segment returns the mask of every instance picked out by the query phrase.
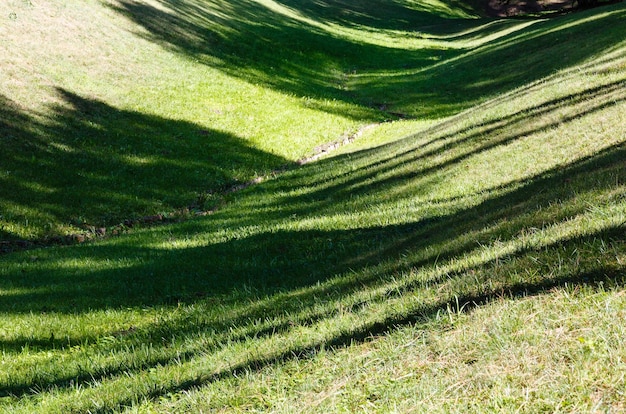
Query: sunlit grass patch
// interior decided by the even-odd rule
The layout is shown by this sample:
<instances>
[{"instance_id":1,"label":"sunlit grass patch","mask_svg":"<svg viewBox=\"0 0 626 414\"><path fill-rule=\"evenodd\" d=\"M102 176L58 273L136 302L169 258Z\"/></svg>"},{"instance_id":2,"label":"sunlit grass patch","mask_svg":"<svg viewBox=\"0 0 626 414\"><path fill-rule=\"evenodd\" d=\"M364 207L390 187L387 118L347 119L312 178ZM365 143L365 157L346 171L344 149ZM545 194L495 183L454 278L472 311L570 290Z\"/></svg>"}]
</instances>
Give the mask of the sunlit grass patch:
<instances>
[{"instance_id":1,"label":"sunlit grass patch","mask_svg":"<svg viewBox=\"0 0 626 414\"><path fill-rule=\"evenodd\" d=\"M308 412L353 411L365 407L373 412L398 411L459 412L465 410L480 412L513 412L520 409L524 412L557 409L621 409L620 375L606 377L601 372L607 364L623 368L623 330L616 318L624 308L622 291L565 288L540 296L515 301L503 298L484 308L466 314L444 309L431 323L397 330L388 335L373 338L366 344L333 353L322 351L310 360L295 360L283 366L271 367L261 373L244 376L236 382L239 393L252 397L245 400L231 396L219 385L192 393L186 399L163 402L161 408L179 411L231 405L243 410L269 406L272 411L285 412L300 409ZM592 390L584 391L587 385L593 385Z\"/></svg>"}]
</instances>

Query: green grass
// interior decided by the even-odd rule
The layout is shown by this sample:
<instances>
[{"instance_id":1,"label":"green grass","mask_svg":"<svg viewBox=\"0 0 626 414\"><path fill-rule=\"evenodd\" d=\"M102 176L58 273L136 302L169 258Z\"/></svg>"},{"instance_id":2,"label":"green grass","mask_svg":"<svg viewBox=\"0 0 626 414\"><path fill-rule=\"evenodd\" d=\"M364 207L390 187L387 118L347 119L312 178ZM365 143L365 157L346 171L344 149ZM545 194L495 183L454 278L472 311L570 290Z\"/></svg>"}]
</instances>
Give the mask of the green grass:
<instances>
[{"instance_id":1,"label":"green grass","mask_svg":"<svg viewBox=\"0 0 626 414\"><path fill-rule=\"evenodd\" d=\"M211 208L215 193L292 164L323 143L336 141L371 123L402 118L439 120L513 88L532 82L611 49L622 37L620 13L598 14L561 20L482 20L468 7L458 3L366 2L345 7L340 1L314 6L307 2L239 1L135 2L93 0L80 3L38 4L14 0L2 6L3 23L1 53L7 58L2 77L1 146L0 229L2 240L35 240L117 225L123 221L158 214L169 215L187 208ZM41 45L56 45L52 50Z\"/></svg>"},{"instance_id":2,"label":"green grass","mask_svg":"<svg viewBox=\"0 0 626 414\"><path fill-rule=\"evenodd\" d=\"M112 4L94 0L80 3L32 4L28 2L8 2L0 11L3 16L1 54L6 57L2 77L3 91L0 124L2 140L0 226L2 240L35 239L81 231L90 227L113 226L125 220L158 213L165 214L197 204L209 194L290 164L311 153L314 147L355 131L362 122L385 118L373 111L331 96L319 98L285 93L259 84L244 81L200 62L194 57L168 51L144 38L140 28L112 9ZM4 19L11 13L17 14L17 19ZM55 45L52 51L44 45Z\"/></svg>"},{"instance_id":3,"label":"green grass","mask_svg":"<svg viewBox=\"0 0 626 414\"><path fill-rule=\"evenodd\" d=\"M376 2L389 7L383 21L366 2L354 4L356 15L341 16L340 2L283 2L185 2L112 2L112 8L96 9L125 29L113 33L148 47L132 72L146 64L154 90L130 78L106 91L78 80L74 67L49 96L60 101L39 107L26 96L44 92L26 88L9 97L2 113L3 143L16 151L2 161L16 169L3 177L1 202L30 218L43 215L61 227L66 213L80 214L84 224L115 223L120 217L170 211L206 193L293 162L317 145L399 112L415 118L364 128L357 141L320 160L284 171L242 191L211 196L221 207L213 214L79 245L14 252L0 257L0 412L23 413L116 412L612 412L624 410L624 283L626 204L626 51L623 4L548 20L486 20L453 3ZM152 110L145 96L184 97L171 78L155 69L170 59L213 98L188 102L189 113L164 98ZM217 129L201 115L208 102L225 109L228 99L238 99L232 108L260 119L256 136L230 112ZM85 179L68 188L88 212L52 191L68 164L84 162ZM45 234L40 225L5 219L3 239ZM332 73L331 67L340 67L347 77L341 87L314 73ZM292 33L302 35L318 53L294 50ZM268 108L280 109L302 123L278 122ZM289 62L278 65L290 49L298 68L288 77ZM402 55L426 59L401 71ZM288 128L317 138L289 141ZM229 95L233 85L244 89L243 98ZM247 35L260 40L255 48L242 41ZM66 155L44 155L67 146ZM349 41L364 47L350 54ZM275 143L260 139L277 131ZM118 215L102 218L117 204ZM30 10L24 1L10 6ZM436 52L445 43L449 56ZM572 41L555 44L562 35Z\"/></svg>"}]
</instances>

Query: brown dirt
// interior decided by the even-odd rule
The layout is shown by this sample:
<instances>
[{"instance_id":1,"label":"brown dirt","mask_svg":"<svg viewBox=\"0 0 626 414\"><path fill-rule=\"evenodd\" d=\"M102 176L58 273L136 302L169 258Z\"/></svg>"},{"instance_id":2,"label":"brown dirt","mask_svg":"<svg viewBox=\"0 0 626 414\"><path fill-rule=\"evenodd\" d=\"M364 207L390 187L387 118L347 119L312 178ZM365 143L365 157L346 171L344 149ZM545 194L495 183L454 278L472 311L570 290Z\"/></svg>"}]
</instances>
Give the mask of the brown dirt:
<instances>
[{"instance_id":1,"label":"brown dirt","mask_svg":"<svg viewBox=\"0 0 626 414\"><path fill-rule=\"evenodd\" d=\"M568 12L573 10L575 5L575 0L487 0L486 7L486 13L492 17L512 17L521 15L551 12Z\"/></svg>"}]
</instances>

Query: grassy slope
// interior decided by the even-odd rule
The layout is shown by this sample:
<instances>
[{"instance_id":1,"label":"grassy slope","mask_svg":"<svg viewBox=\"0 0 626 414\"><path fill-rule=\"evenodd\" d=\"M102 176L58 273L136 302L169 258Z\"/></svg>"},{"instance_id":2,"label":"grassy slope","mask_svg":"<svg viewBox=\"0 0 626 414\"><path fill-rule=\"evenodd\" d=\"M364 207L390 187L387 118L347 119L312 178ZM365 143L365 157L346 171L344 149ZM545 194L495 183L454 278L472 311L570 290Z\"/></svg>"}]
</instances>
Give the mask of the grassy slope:
<instances>
[{"instance_id":1,"label":"grassy slope","mask_svg":"<svg viewBox=\"0 0 626 414\"><path fill-rule=\"evenodd\" d=\"M2 257L0 276L2 410L9 412L81 412L90 411L169 412L251 410L288 412L487 411L601 411L623 409L625 345L623 324L626 200L624 167L626 52L623 5L547 21L442 21L439 31L420 31L419 45L448 44L447 64L415 65L396 79L382 76L393 102L357 69L346 81L346 88L363 103L372 94L391 111L422 116L445 116L464 108L471 108L441 122L403 121L366 130L359 145L345 148L342 154L303 167L233 196L215 215L82 246L17 253ZM338 17L284 3L299 11L298 22L315 15L338 37L349 38L365 28L334 20ZM287 75L269 79L262 64L229 75L288 92ZM404 27L378 27L362 13L374 39L402 38ZM561 58L531 72L519 65L530 46L536 53L525 60L530 66L558 53ZM170 49L182 39L167 39L148 24L146 37ZM194 40L199 26L187 25L173 32ZM187 46L181 52L208 60L207 52ZM122 3L126 17L134 17L131 3ZM496 74L486 62L503 61ZM573 41L556 45L554 40L565 37ZM370 75L381 71L370 61ZM232 51L215 57L227 61Z\"/></svg>"},{"instance_id":2,"label":"grassy slope","mask_svg":"<svg viewBox=\"0 0 626 414\"><path fill-rule=\"evenodd\" d=\"M86 228L115 225L125 219L160 213L168 213L194 204L208 194L283 166L311 153L314 147L352 132L362 123L382 118L372 110L361 108L330 93L314 96L290 93L232 76L214 65L207 65L187 53L166 49L151 41L149 33L116 10L116 3L96 1L31 2L15 0L1 4L0 54L3 58L0 121L2 159L0 163L0 240L29 239L68 233Z\"/></svg>"},{"instance_id":3,"label":"grassy slope","mask_svg":"<svg viewBox=\"0 0 626 414\"><path fill-rule=\"evenodd\" d=\"M619 33L599 48L574 26L553 31L547 21L477 21L475 13L458 3L428 2L351 2L348 10L339 0L311 6L310 2L242 1L137 2L105 1L38 3L16 0L3 3L0 52L5 57L1 79L3 91L0 121L2 159L0 166L0 240L35 239L117 225L122 221L159 213L166 214L188 207L211 208L214 193L307 156L316 146L339 139L366 124L399 117L436 120L455 113L498 93L514 88L579 62L618 39ZM600 19L584 24L589 32L605 30ZM492 64L507 61L507 67Z\"/></svg>"}]
</instances>

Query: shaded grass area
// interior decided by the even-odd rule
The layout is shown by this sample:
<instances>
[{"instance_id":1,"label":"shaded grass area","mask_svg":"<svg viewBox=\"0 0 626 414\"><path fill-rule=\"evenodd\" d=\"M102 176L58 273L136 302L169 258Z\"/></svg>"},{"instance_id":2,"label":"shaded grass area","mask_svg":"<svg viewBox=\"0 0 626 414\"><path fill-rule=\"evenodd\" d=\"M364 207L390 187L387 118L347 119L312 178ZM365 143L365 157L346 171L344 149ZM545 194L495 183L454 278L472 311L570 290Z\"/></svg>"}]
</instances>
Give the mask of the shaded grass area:
<instances>
[{"instance_id":1,"label":"shaded grass area","mask_svg":"<svg viewBox=\"0 0 626 414\"><path fill-rule=\"evenodd\" d=\"M244 140L226 133L186 122L167 119L112 107L103 102L86 98L64 90L58 90L64 104L54 107L50 113L38 117L16 110L17 104L4 100L0 117L1 149L3 153L0 204L2 212L0 232L2 240L28 236L39 237L59 234L59 223L80 228L107 226L144 215L167 212L193 205L202 194L218 191L242 180L248 180L259 171L267 171L289 163L285 159L254 148ZM38 227L29 226L28 220L39 220Z\"/></svg>"},{"instance_id":2,"label":"shaded grass area","mask_svg":"<svg viewBox=\"0 0 626 414\"><path fill-rule=\"evenodd\" d=\"M622 48L611 54L512 92L409 137L379 147L349 153L310 164L235 195L213 216L140 232L89 245L59 249L46 249L5 256L0 274L0 309L8 324L0 344L6 355L0 389L7 412L195 411L214 409L288 411L299 404L287 386L283 394L254 392L268 382L296 381L325 355L355 351L401 332L419 330L439 338L454 327L451 320L484 308L483 304L533 295L540 298L565 287L602 293L604 288L622 292L626 249L624 238L626 218L624 119L625 96ZM589 379L571 378L574 387L581 388L579 407L591 407L585 393L607 373L586 372ZM353 401L335 396L317 411L338 409L344 404L355 409L366 397ZM558 407L559 388L546 387L549 407ZM602 360L607 356L605 348L590 348L586 354ZM383 412L391 401L383 398L370 401ZM616 401L618 395L608 390L602 395L606 404ZM586 361L571 347L574 363ZM406 393L419 388L419 381L408 383ZM283 368L296 371L271 377ZM384 388L374 377L369 384Z\"/></svg>"},{"instance_id":3,"label":"shaded grass area","mask_svg":"<svg viewBox=\"0 0 626 414\"><path fill-rule=\"evenodd\" d=\"M317 161L226 198L223 208L211 216L133 233L87 245L35 250L2 256L0 270L0 350L0 410L12 413L250 411L354 411L367 407L375 412L410 411L410 405L393 406L399 402L429 402L427 409L447 410L456 401L482 410L608 410L619 406L623 392L624 338L618 324L607 321L626 312L623 296L626 255L626 130L625 45L596 33L592 37L609 42L602 55L497 97L403 139ZM142 131L131 152L102 160L107 168L91 168L103 182L115 187L114 167L128 169L141 180L145 162L153 160L167 179L195 164L184 154L203 151L209 138L216 135L237 151L216 164L199 165L225 181L237 176L230 160L245 153L242 164L263 159L270 165L284 160L249 148L235 137L191 124L117 109L60 89L65 105L45 122L14 107L2 113L2 127L22 143L50 151L55 147L40 130L48 127L64 150L78 148L98 167L95 140L125 146L127 133L118 120ZM579 291L593 302L581 314L586 323L573 324L570 312L541 304ZM392 377L367 367L394 366L380 361L393 349L405 368ZM507 364L520 345L540 343L524 363L525 371ZM623 15L623 6L583 15L578 31L595 17L609 21ZM516 325L503 317L494 322L494 314L506 314L513 308ZM543 380L538 393L529 371ZM363 370L358 378L346 373L357 365ZM537 326L534 341L522 327ZM145 201L157 196L156 190L146 190ZM603 332L593 330L594 320L602 322ZM476 314L491 320L467 322ZM147 142L141 138L155 134L160 139ZM52 179L35 183L60 186ZM25 166L31 157L15 156ZM144 162L140 171L131 162ZM132 192L116 186L120 194Z\"/></svg>"},{"instance_id":4,"label":"shaded grass area","mask_svg":"<svg viewBox=\"0 0 626 414\"><path fill-rule=\"evenodd\" d=\"M106 31L115 31L116 36L100 44L109 60L119 59L128 67L113 76L110 61L102 71L90 67L98 54L90 53L84 71L28 73L23 82L43 82L38 93L53 89L49 102L37 109L11 98L15 92L7 90L0 113L1 150L8 155L0 161L0 236L2 240L35 239L118 225L121 221L193 207L212 208L221 189L288 164L325 141L330 142L355 131L360 125L400 118L437 119L455 114L487 98L536 80L595 55L608 54L624 37L623 11L619 8L549 20L480 20L463 4L432 2L427 3L380 1L375 3L311 2L285 1L215 2L117 1L84 5L80 12L107 5L97 16L107 23L97 37L107 39ZM65 45L53 65L65 67L80 45ZM140 71L138 63L147 64L148 49L158 56L154 64L168 75L158 77L153 66ZM20 5L20 22L36 15L42 5ZM15 73L26 73L31 66L17 59ZM175 70L180 67L194 73L184 80ZM82 85L75 89L62 79L65 75ZM67 8L60 5L49 13L63 16ZM35 48L31 41L23 45L12 38L10 45ZM136 63L127 55L137 52ZM112 93L106 87L107 81L114 85ZM177 53L174 57L156 47ZM120 45L120 56L111 42Z\"/></svg>"},{"instance_id":5,"label":"shaded grass area","mask_svg":"<svg viewBox=\"0 0 626 414\"><path fill-rule=\"evenodd\" d=\"M403 74L375 70L370 73L366 70L351 81L351 87L362 91L364 97L375 100L377 96L386 96L385 105L413 116L435 118L456 113L477 103L484 99L550 75L558 70L578 64L591 56L598 56L611 49L624 38L623 28L624 12L616 11L587 17L572 15L561 19L530 22L517 22L519 29L507 35L450 57L443 55L439 64L424 68L409 69Z\"/></svg>"},{"instance_id":6,"label":"shaded grass area","mask_svg":"<svg viewBox=\"0 0 626 414\"><path fill-rule=\"evenodd\" d=\"M25 182L30 188L20 191L20 183L11 182L0 188L0 199L7 198L0 208L2 237L0 249L5 251L5 240L31 239L84 232L84 227L116 226L123 219L166 213L191 205L210 208L213 194L237 180L246 180L267 173L276 167L308 155L318 145L335 140L356 130L358 123L347 117L321 112L315 108L316 99L291 96L239 80L180 55L176 55L135 35L136 25L106 7L98 0L82 2L5 2L0 5L0 50L3 60L0 82L2 86L2 126L0 148L8 156L0 159L0 169L3 179ZM322 105L338 113L357 106L327 101ZM167 168L178 156L186 165ZM89 193L78 188L76 196L71 191L83 184L90 186ZM357 110L362 117L372 116L373 110ZM115 181L103 182L102 174L115 176ZM214 160L218 155L234 158L230 161ZM18 17L9 20L11 12ZM135 181L141 188L133 189Z\"/></svg>"},{"instance_id":7,"label":"shaded grass area","mask_svg":"<svg viewBox=\"0 0 626 414\"><path fill-rule=\"evenodd\" d=\"M480 242L465 240L461 233L440 235L427 225L422 232L415 230L403 244L397 245L398 229L356 231L353 238L339 232L278 234L276 239L263 240L252 238L230 245L239 253L258 260L265 270L280 273L284 266L265 263L275 261L263 257L277 254L266 241L296 243L304 240L315 247L332 240L365 253L363 242L366 236L378 243L371 251L388 260L377 266L359 267L359 263L351 263L351 270L344 276L323 282L323 276L317 274L317 285L307 278L280 281L284 293L265 296L256 289L271 291L266 282L273 280L259 271L250 273L257 280L248 280L248 289L222 299L214 278L203 276L198 270L182 269L175 281L162 279L166 274L173 275L171 270L161 268L162 275L149 263L125 274L136 278L143 273L142 290L168 284L170 289L180 295L176 306L159 310L152 297L150 308L143 308L151 321L141 327L126 321L126 326L109 328L97 335L91 327L84 332L62 329L45 316L46 326L58 334L43 338L25 337L3 342L3 350L21 355L25 350L50 357L76 348L77 358L84 352L92 355L94 368L68 363L52 383L38 376L24 382L15 376L4 386L4 393L27 396L32 388L44 391L54 385L71 392L71 384L94 380L107 387L133 373L133 388L138 382L151 381L150 386L139 393L145 397L164 395L230 379L288 360L307 358L328 347L346 346L375 335L381 335L405 325L420 324L444 312L466 310L503 295L524 295L542 292L560 285L622 284L623 271L614 261L614 257L624 257L624 226L617 224L585 235L560 237L548 243L532 241L532 234L549 228L549 222L536 231L520 222L508 226L505 219L493 215L485 214L483 223L497 222L512 233L502 230ZM114 272L107 275L118 285L114 292L103 290L94 295L85 279L72 293L89 299L92 310L99 305L97 298L111 295L128 305L147 305L145 296L123 297L122 286L129 281L122 273ZM584 173L573 174L575 183L614 180L616 171L615 160L624 153L611 151L587 164ZM538 196L518 192L493 202L489 207L518 204L522 195L527 195L520 212L538 215ZM19 297L44 307L38 310L55 314L54 309L46 309L46 297L53 295L56 303L64 296L63 289L55 292L49 285L38 289L45 294ZM212 274L216 274L209 251L205 248L177 253L181 263L196 260L203 250L202 262ZM149 368L179 372L183 379L177 381L148 379L144 373ZM488 250L523 237L524 231L528 233L527 245L489 257ZM20 264L26 270L25 279L32 280L34 268L48 268L44 251L35 264ZM313 257L308 264L325 266L329 273L340 269L333 259ZM447 242L457 242L426 259L419 250ZM239 271L250 272L250 267L221 275L222 286L232 289L230 278ZM94 356L123 352L130 347L136 350L125 358L120 354L108 361ZM65 408L85 406L73 397L73 402L61 396ZM89 271L89 279L104 289L97 273ZM381 246L401 252L400 261L394 253L381 254ZM58 288L67 288L59 277L50 280ZM202 361L214 353L216 360L206 367ZM86 251L86 261L95 264L94 252ZM131 404L135 397L126 393L127 400L117 400L122 404ZM458 223L452 218L442 223L457 229ZM68 311L82 309L80 303L69 303ZM544 206L558 198L547 197L540 201ZM81 266L71 273L76 284ZM115 315L96 313L96 317L107 319ZM213 288L210 292L188 291L184 289L202 289ZM162 266L168 261L163 258L153 261ZM226 367L212 371L222 363L228 360ZM554 265L554 257L561 257L558 267ZM253 247L255 242L263 243L260 249ZM70 312L69 319L82 318ZM138 255L126 248L129 257ZM30 307L22 312L32 312L37 307ZM68 260L57 258L57 265ZM470 260L454 262L464 256ZM20 312L20 308L12 308L9 312Z\"/></svg>"},{"instance_id":8,"label":"shaded grass area","mask_svg":"<svg viewBox=\"0 0 626 414\"><path fill-rule=\"evenodd\" d=\"M407 199L406 181L423 181L423 176L406 177L402 174L391 179L376 179L365 192L341 190L331 185L322 191L275 201L279 206L265 210L260 206L242 211L227 209L208 221L193 220L168 230L169 236L157 230L78 249L54 251L55 259L47 265L48 253L44 250L15 263L3 279L4 291L31 292L4 295L0 308L7 312L54 311L69 312L132 306L153 306L216 295L226 295L245 286L253 291L270 292L295 289L323 282L328 278L348 272L359 272L384 260L389 262L384 271L394 275L438 260L447 261L474 251L480 245L517 237L525 231L534 232L585 214L597 195L608 194L624 179L623 171L624 147L620 144L564 167L559 167L532 178L509 183L473 200L436 200L423 212L413 213L426 218L401 224L359 226L353 223L344 228L333 229L333 216L361 211L378 202L383 206ZM412 196L419 197L430 190L420 185ZM187 243L187 237L200 246L176 248ZM407 251L416 251L420 259L407 259ZM394 198L390 196L398 186L405 189ZM299 186L281 178L281 186ZM438 168L444 172L459 160ZM298 224L302 219L322 226ZM159 246L152 246L146 241L153 238ZM80 264L84 260L93 264L87 268ZM618 202L624 195L618 192L614 196ZM348 179L342 187L347 190L351 185ZM301 182L311 182L311 177L305 177ZM272 184L262 186L261 193ZM466 209L457 206L470 203ZM306 229L290 229L292 225ZM262 195L260 202L268 203ZM439 174L433 169L428 174Z\"/></svg>"},{"instance_id":9,"label":"shaded grass area","mask_svg":"<svg viewBox=\"0 0 626 414\"><path fill-rule=\"evenodd\" d=\"M148 39L228 73L255 83L260 83L297 96L322 97L360 103L358 96L346 86L349 72L361 66L367 67L384 64L392 70L404 65L421 66L427 65L428 53L368 43L365 29L409 31L416 22L428 22L436 28L446 25L446 30L453 30L445 14L437 18L429 7L426 11L412 10L408 4L389 1L346 5L340 2L313 3L309 2L239 1L217 1L173 3L167 1L145 2L118 2L112 6L147 31ZM352 115L360 118L368 112L355 111ZM471 26L472 22L461 22L460 28ZM341 32L342 28L352 28L351 32L347 34Z\"/></svg>"},{"instance_id":10,"label":"shaded grass area","mask_svg":"<svg viewBox=\"0 0 626 414\"><path fill-rule=\"evenodd\" d=\"M367 410L374 412L529 412L561 410L565 411L622 410L620 373L624 366L623 338L624 330L617 318L623 315L624 299L619 290L600 286L570 285L525 298L498 297L491 304L468 311L456 312L453 306L442 311L429 322L398 328L386 335L373 337L364 343L333 351L323 349L311 355L268 367L258 372L244 374L230 383L220 382L186 394L186 398L170 398L130 409L126 412L203 410L223 406L238 412L263 409L284 413L300 410L307 412L337 412ZM599 375L608 365L616 369ZM560 376L546 375L546 367ZM237 394L227 392L236 386ZM585 388L581 383L594 384Z\"/></svg>"}]
</instances>

